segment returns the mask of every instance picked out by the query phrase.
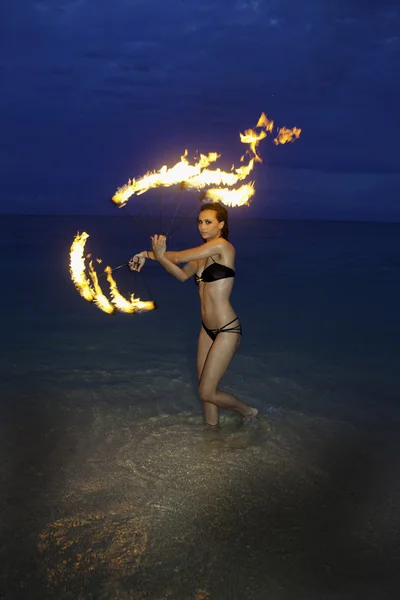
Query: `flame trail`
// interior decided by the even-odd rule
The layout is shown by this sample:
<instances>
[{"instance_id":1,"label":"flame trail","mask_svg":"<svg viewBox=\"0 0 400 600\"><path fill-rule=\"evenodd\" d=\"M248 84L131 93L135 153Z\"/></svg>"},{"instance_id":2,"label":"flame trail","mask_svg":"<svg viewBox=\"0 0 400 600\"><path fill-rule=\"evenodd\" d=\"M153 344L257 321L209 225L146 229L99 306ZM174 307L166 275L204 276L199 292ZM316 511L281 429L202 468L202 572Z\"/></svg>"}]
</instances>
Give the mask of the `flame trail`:
<instances>
[{"instance_id":1,"label":"flame trail","mask_svg":"<svg viewBox=\"0 0 400 600\"><path fill-rule=\"evenodd\" d=\"M85 231L81 234L77 234L70 248L70 271L72 280L77 290L78 290L82 297L89 301L93 301L95 296L95 292L91 286L90 282L86 276L85 269L84 249L86 241L89 236Z\"/></svg>"},{"instance_id":2,"label":"flame trail","mask_svg":"<svg viewBox=\"0 0 400 600\"><path fill-rule=\"evenodd\" d=\"M243 185L239 189L222 188L215 188L207 190L202 197L203 200L209 200L213 202L221 202L227 206L235 206L236 207L246 205L251 197L255 194L254 181Z\"/></svg>"},{"instance_id":3,"label":"flame trail","mask_svg":"<svg viewBox=\"0 0 400 600\"><path fill-rule=\"evenodd\" d=\"M254 159L251 159L248 165L234 169L234 172L225 172L220 169L213 170L204 170L202 173L195 177L190 178L185 184L185 188L190 188L199 190L210 185L216 185L233 186L239 181L244 180L252 170L254 166Z\"/></svg>"},{"instance_id":4,"label":"flame trail","mask_svg":"<svg viewBox=\"0 0 400 600\"><path fill-rule=\"evenodd\" d=\"M92 260L89 263L89 273L92 280L95 291L95 295L93 300L97 307L109 314L111 314L115 311L115 307L112 305L104 294L99 284L98 279L97 273L94 269Z\"/></svg>"},{"instance_id":5,"label":"flame trail","mask_svg":"<svg viewBox=\"0 0 400 600\"><path fill-rule=\"evenodd\" d=\"M86 267L84 255L84 251L86 242L89 237L88 233L84 232L75 236L70 249L70 268L71 278L76 288L84 299L95 304L99 308L106 313L111 314L117 310L121 312L130 313L141 312L155 309L154 301L141 301L132 294L129 301L123 297L119 291L116 283L111 274L112 270L108 265L105 270L110 288L111 303L103 292L99 283L98 276L94 268L92 259L89 261L88 266L91 282L86 275ZM98 258L98 262L102 261Z\"/></svg>"},{"instance_id":6,"label":"flame trail","mask_svg":"<svg viewBox=\"0 0 400 600\"><path fill-rule=\"evenodd\" d=\"M238 168L232 167L231 173L218 169L209 169L209 165L216 162L221 155L216 152L212 152L207 155L201 154L199 159L194 164L190 164L187 158L188 152L186 150L180 161L170 168L165 165L156 171L150 172L138 179L132 179L123 187L118 189L112 198L113 202L120 206L124 206L132 195L140 195L151 189L159 187L168 187L179 184L185 189L193 189L200 190L212 186L203 197L208 198L219 198L220 201L229 206L240 206L247 203L255 192L254 181L243 185L239 188L234 187L237 183L245 180L253 170L256 162L263 162L257 151L259 143L274 131L274 121L269 119L263 112L258 121L255 129L248 129L239 135L242 143L248 146L247 153L251 156L248 165ZM275 145L292 142L299 138L302 129L295 127L291 129L282 126L274 140ZM245 159L243 155L241 161Z\"/></svg>"},{"instance_id":7,"label":"flame trail","mask_svg":"<svg viewBox=\"0 0 400 600\"><path fill-rule=\"evenodd\" d=\"M220 155L215 152L209 153L208 156L201 154L198 162L192 166L186 158L188 153L186 149L184 154L179 162L169 169L166 164L157 171L148 173L139 179L130 180L128 184L118 189L112 199L117 205L123 206L133 194L141 195L150 189L158 187L169 187L182 182L186 182L195 177L198 177L207 166L218 159Z\"/></svg>"},{"instance_id":8,"label":"flame trail","mask_svg":"<svg viewBox=\"0 0 400 600\"><path fill-rule=\"evenodd\" d=\"M107 274L107 281L109 282L111 298L113 303L119 311L126 313L132 313L153 310L155 307L153 301L141 301L140 298L135 298L133 293L130 297L130 301L120 294L115 281L112 275L112 270L110 266L106 266L105 271Z\"/></svg>"}]
</instances>

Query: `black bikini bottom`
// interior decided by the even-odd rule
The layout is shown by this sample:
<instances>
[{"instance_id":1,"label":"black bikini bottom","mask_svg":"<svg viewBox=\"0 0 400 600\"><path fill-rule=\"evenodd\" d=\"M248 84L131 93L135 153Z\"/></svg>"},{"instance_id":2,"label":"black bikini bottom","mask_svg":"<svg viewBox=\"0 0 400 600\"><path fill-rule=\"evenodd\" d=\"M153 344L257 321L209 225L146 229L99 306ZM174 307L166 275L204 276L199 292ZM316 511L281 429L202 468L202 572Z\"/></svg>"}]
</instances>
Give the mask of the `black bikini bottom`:
<instances>
[{"instance_id":1,"label":"black bikini bottom","mask_svg":"<svg viewBox=\"0 0 400 600\"><path fill-rule=\"evenodd\" d=\"M236 321L240 321L238 317L237 317L222 327L218 329L210 329L205 326L204 322L202 322L202 326L211 339L214 341L219 333L224 333L228 332L231 333L235 333L242 336L242 328L240 322L239 324L229 328L229 326Z\"/></svg>"}]
</instances>

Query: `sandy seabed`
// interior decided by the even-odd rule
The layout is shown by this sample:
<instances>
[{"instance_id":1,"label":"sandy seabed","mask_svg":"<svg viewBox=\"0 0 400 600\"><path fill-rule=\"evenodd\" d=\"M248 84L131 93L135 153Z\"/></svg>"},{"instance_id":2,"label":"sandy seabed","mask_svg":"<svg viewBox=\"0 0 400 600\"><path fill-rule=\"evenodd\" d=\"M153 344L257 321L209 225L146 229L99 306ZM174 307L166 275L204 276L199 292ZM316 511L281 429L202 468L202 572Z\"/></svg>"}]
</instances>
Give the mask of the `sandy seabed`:
<instances>
[{"instance_id":1,"label":"sandy seabed","mask_svg":"<svg viewBox=\"0 0 400 600\"><path fill-rule=\"evenodd\" d=\"M204 430L200 413L192 411L148 416L138 407L117 408L129 390L102 386L100 390L48 391L49 401L38 414L34 399L25 397L11 414L13 425L2 423L3 464L2 577L6 598L32 597L68 599L72 598L182 600L227 599L282 600L395 598L398 552L398 525L400 481L396 438L373 436L370 426L308 415L272 406L263 409L257 428L244 429L236 416L223 415L220 432Z\"/></svg>"}]
</instances>

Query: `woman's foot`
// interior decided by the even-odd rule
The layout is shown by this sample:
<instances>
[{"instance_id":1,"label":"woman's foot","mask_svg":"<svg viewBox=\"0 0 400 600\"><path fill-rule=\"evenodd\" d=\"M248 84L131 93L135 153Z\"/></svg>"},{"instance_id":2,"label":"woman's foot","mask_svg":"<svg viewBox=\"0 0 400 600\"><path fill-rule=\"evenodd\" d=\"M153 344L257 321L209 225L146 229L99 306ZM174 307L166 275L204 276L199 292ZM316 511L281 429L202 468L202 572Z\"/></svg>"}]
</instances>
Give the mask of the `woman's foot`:
<instances>
[{"instance_id":1,"label":"woman's foot","mask_svg":"<svg viewBox=\"0 0 400 600\"><path fill-rule=\"evenodd\" d=\"M243 426L252 426L255 424L258 413L259 412L257 408L253 408L249 407L249 414L245 416L242 417L242 422Z\"/></svg>"},{"instance_id":2,"label":"woman's foot","mask_svg":"<svg viewBox=\"0 0 400 600\"><path fill-rule=\"evenodd\" d=\"M213 431L218 431L220 429L220 425L218 424L211 424L205 423L204 425L205 429Z\"/></svg>"}]
</instances>

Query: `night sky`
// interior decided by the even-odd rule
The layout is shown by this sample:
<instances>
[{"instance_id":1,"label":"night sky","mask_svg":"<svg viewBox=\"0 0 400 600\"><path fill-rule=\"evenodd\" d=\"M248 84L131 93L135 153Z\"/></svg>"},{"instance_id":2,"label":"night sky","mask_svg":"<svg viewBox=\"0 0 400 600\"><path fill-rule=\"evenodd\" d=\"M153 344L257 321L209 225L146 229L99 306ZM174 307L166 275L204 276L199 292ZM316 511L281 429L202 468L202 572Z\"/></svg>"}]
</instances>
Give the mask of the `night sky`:
<instances>
[{"instance_id":1,"label":"night sky","mask_svg":"<svg viewBox=\"0 0 400 600\"><path fill-rule=\"evenodd\" d=\"M279 125L302 127L302 137L293 144L276 148L269 138L259 146L264 163L255 170L257 192L249 214L277 218L311 218L400 221L400 154L398 148L400 137L400 10L398 0L3 0L0 9L0 105L1 213L46 213L119 214L109 201L111 195L130 178L165 164L173 165L187 147L190 154L215 150L222 154L220 167L230 167L244 152L238 133L254 125L263 111Z\"/></svg>"}]
</instances>

